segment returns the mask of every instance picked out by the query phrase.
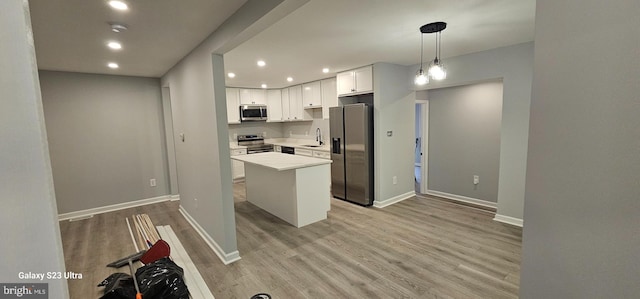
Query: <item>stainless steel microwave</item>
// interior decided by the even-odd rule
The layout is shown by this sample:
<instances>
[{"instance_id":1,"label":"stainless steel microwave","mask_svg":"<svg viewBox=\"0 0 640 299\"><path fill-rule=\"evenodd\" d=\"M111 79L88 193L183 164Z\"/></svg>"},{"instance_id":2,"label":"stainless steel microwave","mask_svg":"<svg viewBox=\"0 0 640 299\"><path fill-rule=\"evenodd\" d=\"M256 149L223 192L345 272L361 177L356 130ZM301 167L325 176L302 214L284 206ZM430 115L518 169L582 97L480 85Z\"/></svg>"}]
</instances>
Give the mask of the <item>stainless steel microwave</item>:
<instances>
[{"instance_id":1,"label":"stainless steel microwave","mask_svg":"<svg viewBox=\"0 0 640 299\"><path fill-rule=\"evenodd\" d=\"M267 121L267 106L260 104L252 104L250 105L240 105L240 118L242 122L251 121Z\"/></svg>"}]
</instances>

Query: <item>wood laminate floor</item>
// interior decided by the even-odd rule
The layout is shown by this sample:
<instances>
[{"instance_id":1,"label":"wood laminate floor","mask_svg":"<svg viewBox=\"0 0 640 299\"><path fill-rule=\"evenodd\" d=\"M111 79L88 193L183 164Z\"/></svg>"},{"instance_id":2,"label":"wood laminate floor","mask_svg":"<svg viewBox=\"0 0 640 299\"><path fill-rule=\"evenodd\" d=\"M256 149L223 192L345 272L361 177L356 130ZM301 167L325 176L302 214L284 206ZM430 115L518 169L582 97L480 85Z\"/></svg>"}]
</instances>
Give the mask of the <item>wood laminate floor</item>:
<instances>
[{"instance_id":1,"label":"wood laminate floor","mask_svg":"<svg viewBox=\"0 0 640 299\"><path fill-rule=\"evenodd\" d=\"M216 298L248 298L259 292L269 293L274 298L517 298L521 255L521 229L493 221L493 213L430 197L415 197L382 209L362 207L334 199L327 220L298 229L244 200L244 184L234 184L238 249L242 259L229 265L224 265L178 212L178 202L167 202L98 215L90 219L60 223L67 270L83 274L83 280L69 280L71 298L99 298L102 294L96 284L115 270L104 267L107 263L135 252L123 217L138 213L148 213L156 225L171 225ZM128 273L128 267L122 267L119 272Z\"/></svg>"}]
</instances>

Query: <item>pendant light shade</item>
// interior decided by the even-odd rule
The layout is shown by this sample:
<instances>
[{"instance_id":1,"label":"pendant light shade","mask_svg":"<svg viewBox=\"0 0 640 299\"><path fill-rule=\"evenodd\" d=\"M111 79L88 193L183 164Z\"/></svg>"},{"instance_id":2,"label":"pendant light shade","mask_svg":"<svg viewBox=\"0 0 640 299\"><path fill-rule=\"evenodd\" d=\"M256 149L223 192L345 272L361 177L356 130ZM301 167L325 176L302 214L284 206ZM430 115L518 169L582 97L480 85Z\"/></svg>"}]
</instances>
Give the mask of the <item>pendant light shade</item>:
<instances>
[{"instance_id":1,"label":"pendant light shade","mask_svg":"<svg viewBox=\"0 0 640 299\"><path fill-rule=\"evenodd\" d=\"M429 68L428 69L428 76L435 80L442 80L446 78L446 70L444 66L437 57L430 64Z\"/></svg>"},{"instance_id":2,"label":"pendant light shade","mask_svg":"<svg viewBox=\"0 0 640 299\"><path fill-rule=\"evenodd\" d=\"M446 27L446 22L435 22L424 25L420 27L421 37L421 57L420 68L417 73L414 81L416 85L423 85L429 83L429 79L436 80L442 80L446 78L447 73L441 58L441 33ZM423 69L423 41L422 36L426 33L436 33L436 45L435 49L436 55L434 60L430 62L426 74Z\"/></svg>"},{"instance_id":3,"label":"pendant light shade","mask_svg":"<svg viewBox=\"0 0 640 299\"><path fill-rule=\"evenodd\" d=\"M429 83L429 79L427 75L421 67L416 75L414 82L417 85L424 85L428 83Z\"/></svg>"}]
</instances>

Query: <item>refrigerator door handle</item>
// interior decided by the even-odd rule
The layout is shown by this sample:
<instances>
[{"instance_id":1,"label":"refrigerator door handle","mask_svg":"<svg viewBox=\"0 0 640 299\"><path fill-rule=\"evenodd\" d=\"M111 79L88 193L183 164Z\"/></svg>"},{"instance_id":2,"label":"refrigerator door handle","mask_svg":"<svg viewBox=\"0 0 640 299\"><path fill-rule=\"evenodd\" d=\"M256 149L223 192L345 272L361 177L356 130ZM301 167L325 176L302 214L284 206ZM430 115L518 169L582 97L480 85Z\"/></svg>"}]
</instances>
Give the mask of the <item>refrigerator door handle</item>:
<instances>
[{"instance_id":1,"label":"refrigerator door handle","mask_svg":"<svg viewBox=\"0 0 640 299\"><path fill-rule=\"evenodd\" d=\"M340 148L340 138L332 138L332 153L336 154L340 154L341 153Z\"/></svg>"}]
</instances>

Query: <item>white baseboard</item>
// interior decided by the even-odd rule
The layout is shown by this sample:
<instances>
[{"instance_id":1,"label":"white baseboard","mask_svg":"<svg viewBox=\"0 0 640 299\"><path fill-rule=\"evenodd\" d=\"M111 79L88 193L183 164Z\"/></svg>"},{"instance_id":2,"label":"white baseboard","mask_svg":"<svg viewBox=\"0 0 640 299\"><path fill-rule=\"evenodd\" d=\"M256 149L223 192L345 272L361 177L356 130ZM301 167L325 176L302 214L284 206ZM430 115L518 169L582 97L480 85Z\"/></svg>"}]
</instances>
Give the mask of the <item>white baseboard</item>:
<instances>
[{"instance_id":1,"label":"white baseboard","mask_svg":"<svg viewBox=\"0 0 640 299\"><path fill-rule=\"evenodd\" d=\"M383 208L393 204L397 203L415 196L415 191L411 191L404 194L399 195L394 197L379 201L380 200L374 200L373 206L377 208Z\"/></svg>"},{"instance_id":2,"label":"white baseboard","mask_svg":"<svg viewBox=\"0 0 640 299\"><path fill-rule=\"evenodd\" d=\"M497 214L496 214L493 220L496 221L512 225L520 227L523 227L523 219L521 219L513 217Z\"/></svg>"},{"instance_id":3,"label":"white baseboard","mask_svg":"<svg viewBox=\"0 0 640 299\"><path fill-rule=\"evenodd\" d=\"M222 249L212 237L205 231L185 209L181 205L179 210L185 218L215 253L224 264L227 265L241 259L238 251L237 250L230 253L225 253Z\"/></svg>"},{"instance_id":4,"label":"white baseboard","mask_svg":"<svg viewBox=\"0 0 640 299\"><path fill-rule=\"evenodd\" d=\"M469 197L458 195L437 191L431 190L427 190L426 194L445 198L453 200L472 204L476 205L490 208L497 209L497 203Z\"/></svg>"},{"instance_id":5,"label":"white baseboard","mask_svg":"<svg viewBox=\"0 0 640 299\"><path fill-rule=\"evenodd\" d=\"M170 201L179 201L180 199L180 195L178 194L176 195L170 195Z\"/></svg>"},{"instance_id":6,"label":"white baseboard","mask_svg":"<svg viewBox=\"0 0 640 299\"><path fill-rule=\"evenodd\" d=\"M71 220L84 219L93 217L93 215L98 214L115 211L135 207L151 204L167 201L171 200L171 196L166 195L157 197L133 201L117 204L83 210L60 214L58 216L59 221L67 220Z\"/></svg>"}]
</instances>

